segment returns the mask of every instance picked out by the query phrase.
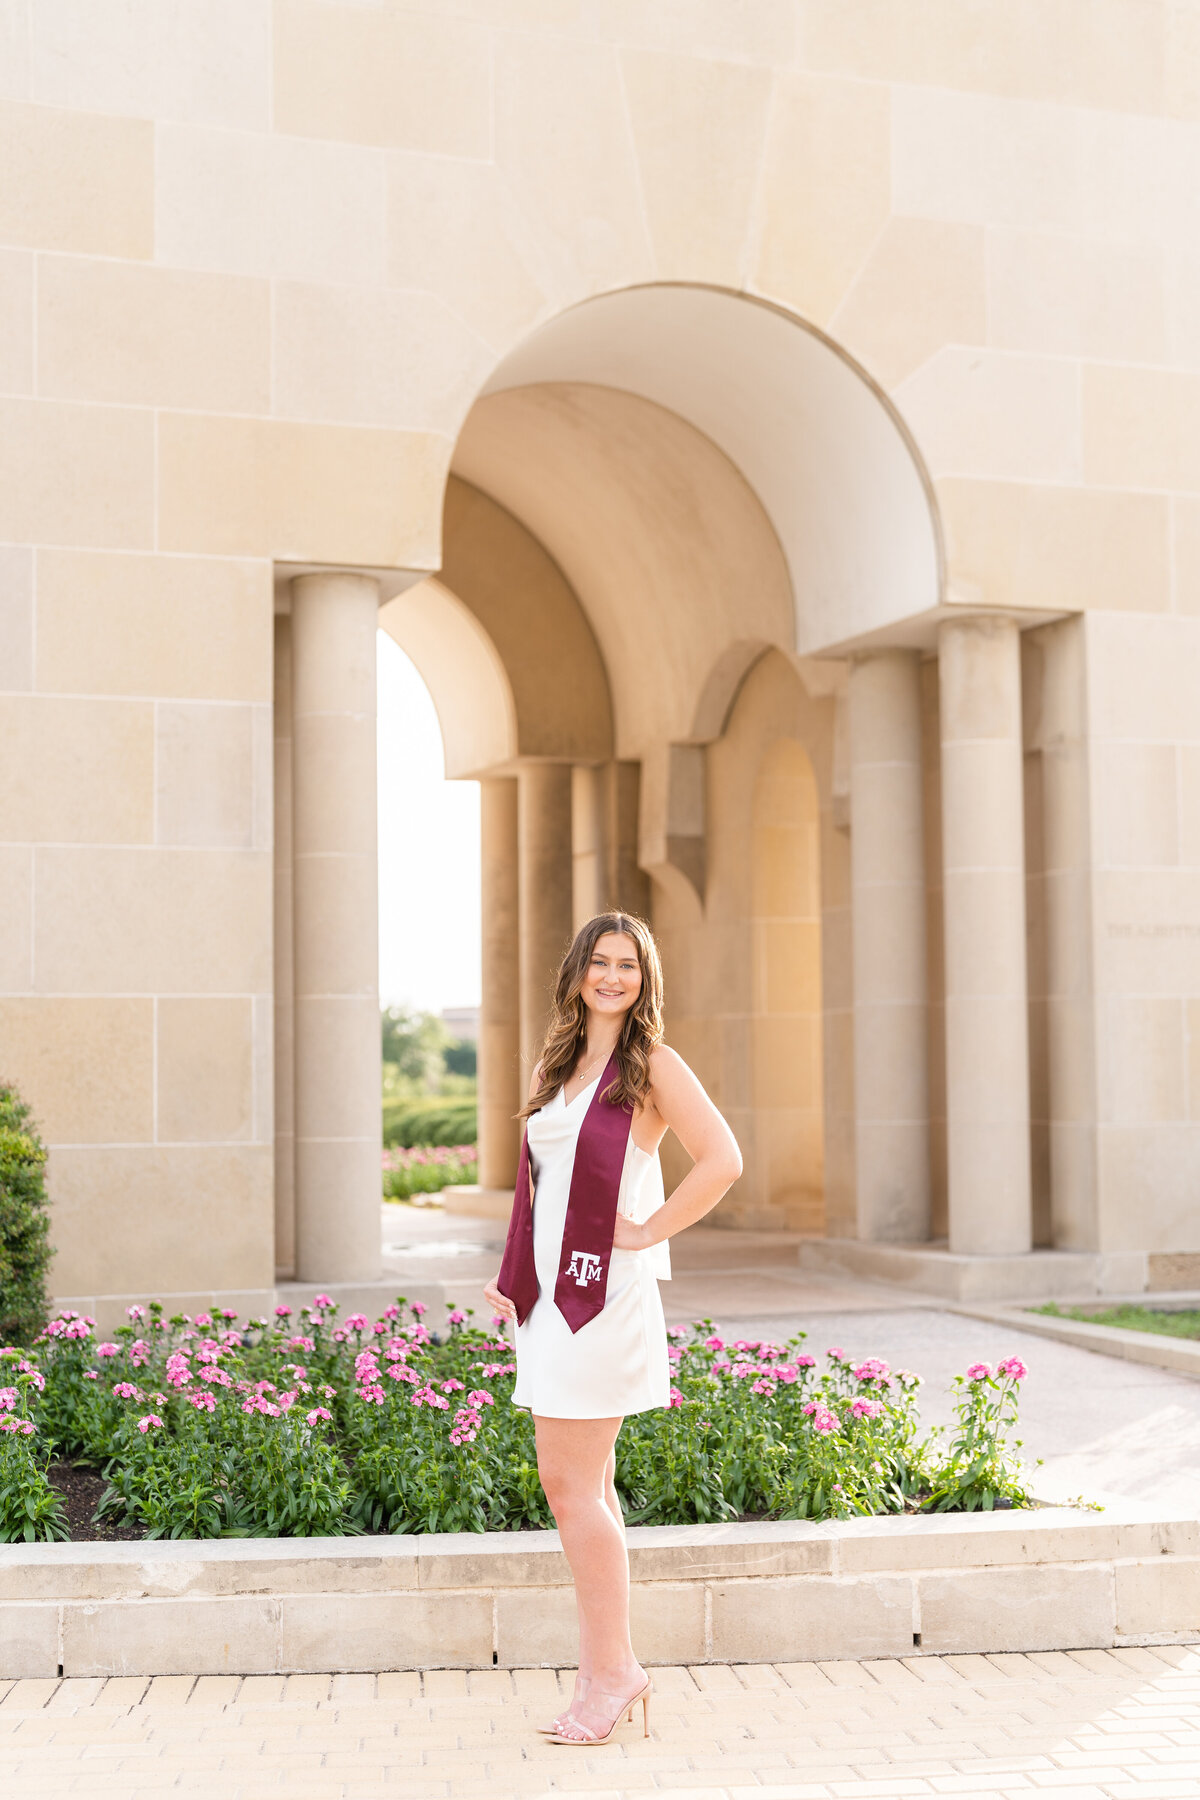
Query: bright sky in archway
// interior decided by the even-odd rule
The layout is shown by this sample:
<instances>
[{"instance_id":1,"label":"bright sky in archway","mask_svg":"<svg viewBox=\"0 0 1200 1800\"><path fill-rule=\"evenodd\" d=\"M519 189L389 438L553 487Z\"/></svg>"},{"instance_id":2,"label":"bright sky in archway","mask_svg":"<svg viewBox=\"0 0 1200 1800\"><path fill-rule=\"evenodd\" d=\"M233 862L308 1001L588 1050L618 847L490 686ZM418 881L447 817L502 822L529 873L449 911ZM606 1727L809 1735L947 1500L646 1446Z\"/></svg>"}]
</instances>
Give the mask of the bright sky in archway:
<instances>
[{"instance_id":1,"label":"bright sky in archway","mask_svg":"<svg viewBox=\"0 0 1200 1800\"><path fill-rule=\"evenodd\" d=\"M480 992L480 864L478 783L445 780L441 732L431 697L413 663L390 637L378 633L378 759L380 922L380 991L383 1004L407 1004L436 1013L447 1007L479 1004Z\"/></svg>"}]
</instances>

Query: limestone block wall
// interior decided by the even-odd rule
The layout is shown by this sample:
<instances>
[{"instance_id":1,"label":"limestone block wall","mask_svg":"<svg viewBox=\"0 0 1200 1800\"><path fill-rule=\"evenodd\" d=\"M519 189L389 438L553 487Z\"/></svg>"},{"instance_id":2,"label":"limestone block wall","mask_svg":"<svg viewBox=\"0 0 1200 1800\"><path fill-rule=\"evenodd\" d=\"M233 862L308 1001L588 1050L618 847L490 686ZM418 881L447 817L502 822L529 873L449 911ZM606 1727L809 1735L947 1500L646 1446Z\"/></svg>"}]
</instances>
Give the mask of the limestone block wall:
<instances>
[{"instance_id":1,"label":"limestone block wall","mask_svg":"<svg viewBox=\"0 0 1200 1800\"><path fill-rule=\"evenodd\" d=\"M310 565L419 573L439 567L445 476L483 383L530 333L595 296L647 284L704 284L765 303L827 337L867 377L862 403L894 406L921 463L948 606L1007 609L1033 629L1083 614L1078 745L1046 819L1045 1111L1037 1156L1054 1239L1194 1255L1199 1151L1192 1053L1194 637L1200 578L1200 276L1196 245L1200 24L1172 0L896 0L764 0L752 7L502 0L477 15L326 0L38 0L0 18L0 617L0 1064L28 1090L50 1138L60 1294L262 1286L272 1275L271 597L274 574ZM640 760L646 815L659 805L674 742L713 742L667 646L648 675L624 649L672 559L669 534L704 516L682 463L647 506L638 492L594 515L580 560L598 569L621 519L620 581L577 590L605 662L620 755ZM845 835L822 800L825 1209L829 1223L853 1218L850 1012ZM638 491L651 397L575 410L557 438L575 479L539 483L546 537L569 546L588 524L567 513L592 467ZM740 596L698 568L692 595L723 708L746 670L711 618L789 653L790 619L753 573ZM817 480L851 429L834 410L825 439L796 449L767 380L726 395L709 435L762 456L784 445L792 491ZM674 968L742 969L745 928L717 879L702 923L662 857L652 859ZM678 1031L734 1109L747 1108L745 1019L689 972ZM806 650L854 652L858 602L820 569L824 518L788 566ZM497 395L496 467L564 400ZM889 588L891 518L881 497L870 517L877 615L904 626ZM935 1230L940 1163L936 880L929 895ZM706 462L783 530L731 450L708 447ZM1086 977L1052 950L1087 940ZM659 405L661 442L693 432Z\"/></svg>"},{"instance_id":2,"label":"limestone block wall","mask_svg":"<svg viewBox=\"0 0 1200 1800\"><path fill-rule=\"evenodd\" d=\"M1086 642L1089 769L1092 797L1094 1025L1097 1132L1095 1232L1102 1246L1119 1250L1143 1248L1152 1252L1151 1273L1173 1285L1186 1285L1200 1269L1200 1223L1194 1178L1200 1153L1200 709L1196 702L1200 672L1200 619L1187 615L1148 620L1133 613L1089 615L1083 633ZM1175 1263L1161 1253L1188 1253Z\"/></svg>"},{"instance_id":3,"label":"limestone block wall","mask_svg":"<svg viewBox=\"0 0 1200 1800\"><path fill-rule=\"evenodd\" d=\"M4 997L0 1002L0 1052L5 1070L20 1082L51 1144L58 1292L86 1297L162 1285L181 1291L269 1285L272 1175L271 870L271 596L268 569L232 560L41 548L5 552L6 696L0 702L0 834L0 909Z\"/></svg>"}]
</instances>

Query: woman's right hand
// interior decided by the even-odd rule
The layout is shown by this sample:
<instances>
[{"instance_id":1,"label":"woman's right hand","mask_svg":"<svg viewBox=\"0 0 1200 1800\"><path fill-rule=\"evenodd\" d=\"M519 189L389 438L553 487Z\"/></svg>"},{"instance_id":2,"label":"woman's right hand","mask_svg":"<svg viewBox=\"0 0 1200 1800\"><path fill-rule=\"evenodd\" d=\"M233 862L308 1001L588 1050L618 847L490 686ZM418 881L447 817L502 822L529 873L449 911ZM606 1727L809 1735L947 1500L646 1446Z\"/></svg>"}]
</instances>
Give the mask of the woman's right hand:
<instances>
[{"instance_id":1,"label":"woman's right hand","mask_svg":"<svg viewBox=\"0 0 1200 1800\"><path fill-rule=\"evenodd\" d=\"M483 1292L485 1298L492 1307L495 1314L511 1321L516 1321L516 1310L512 1301L499 1290L497 1283L498 1277L484 1286Z\"/></svg>"}]
</instances>

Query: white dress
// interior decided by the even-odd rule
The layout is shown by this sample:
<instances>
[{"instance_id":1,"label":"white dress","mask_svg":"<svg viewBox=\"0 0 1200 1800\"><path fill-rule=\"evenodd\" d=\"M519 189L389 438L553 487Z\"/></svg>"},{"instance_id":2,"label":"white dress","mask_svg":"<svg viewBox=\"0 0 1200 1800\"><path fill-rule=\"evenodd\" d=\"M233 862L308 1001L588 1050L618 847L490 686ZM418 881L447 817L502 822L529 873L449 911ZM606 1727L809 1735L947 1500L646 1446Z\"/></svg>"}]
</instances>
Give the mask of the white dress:
<instances>
[{"instance_id":1,"label":"white dress","mask_svg":"<svg viewBox=\"0 0 1200 1800\"><path fill-rule=\"evenodd\" d=\"M666 1243L642 1251L612 1250L606 1300L602 1311L573 1334L554 1301L577 1138L600 1076L567 1104L563 1090L528 1120L528 1142L534 1178L533 1235L539 1297L524 1324L516 1328L517 1375L512 1403L541 1416L584 1419L618 1417L668 1405L670 1387L665 1321L657 1281L671 1276ZM665 1201L659 1157L635 1147L631 1134L627 1145L617 1209L640 1224Z\"/></svg>"}]
</instances>

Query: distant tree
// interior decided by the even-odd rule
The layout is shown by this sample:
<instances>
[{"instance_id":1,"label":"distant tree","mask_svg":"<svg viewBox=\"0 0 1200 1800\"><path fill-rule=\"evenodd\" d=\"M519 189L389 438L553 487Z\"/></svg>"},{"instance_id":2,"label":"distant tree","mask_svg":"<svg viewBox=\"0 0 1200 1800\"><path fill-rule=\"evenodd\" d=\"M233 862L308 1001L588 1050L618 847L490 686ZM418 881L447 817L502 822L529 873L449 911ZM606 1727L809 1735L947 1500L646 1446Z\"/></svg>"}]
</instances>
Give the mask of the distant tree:
<instances>
[{"instance_id":1,"label":"distant tree","mask_svg":"<svg viewBox=\"0 0 1200 1800\"><path fill-rule=\"evenodd\" d=\"M52 1251L48 1241L49 1223L44 1178L46 1153L27 1106L13 1086L0 1080L0 1343L26 1343L41 1329L49 1312L44 1279Z\"/></svg>"},{"instance_id":2,"label":"distant tree","mask_svg":"<svg viewBox=\"0 0 1200 1800\"><path fill-rule=\"evenodd\" d=\"M477 1047L473 1040L464 1039L450 1041L443 1050L443 1059L446 1070L451 1073L471 1077L477 1076Z\"/></svg>"},{"instance_id":3,"label":"distant tree","mask_svg":"<svg viewBox=\"0 0 1200 1800\"><path fill-rule=\"evenodd\" d=\"M395 1065L400 1076L430 1092L435 1092L445 1067L444 1050L451 1040L442 1021L432 1014L394 1006L381 1010L382 1060Z\"/></svg>"}]
</instances>

